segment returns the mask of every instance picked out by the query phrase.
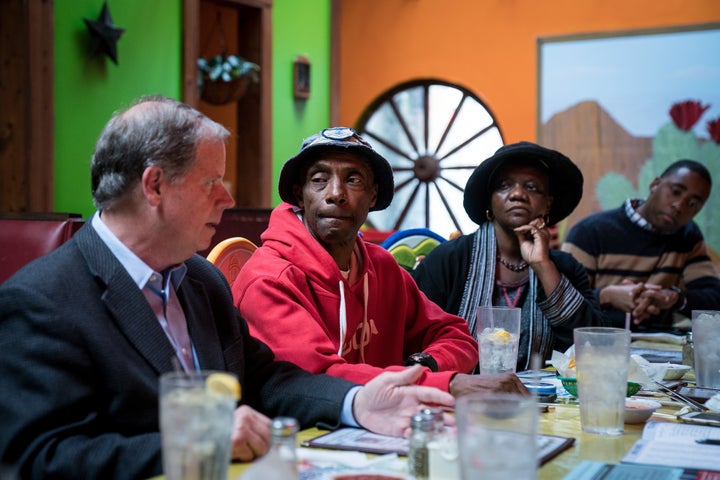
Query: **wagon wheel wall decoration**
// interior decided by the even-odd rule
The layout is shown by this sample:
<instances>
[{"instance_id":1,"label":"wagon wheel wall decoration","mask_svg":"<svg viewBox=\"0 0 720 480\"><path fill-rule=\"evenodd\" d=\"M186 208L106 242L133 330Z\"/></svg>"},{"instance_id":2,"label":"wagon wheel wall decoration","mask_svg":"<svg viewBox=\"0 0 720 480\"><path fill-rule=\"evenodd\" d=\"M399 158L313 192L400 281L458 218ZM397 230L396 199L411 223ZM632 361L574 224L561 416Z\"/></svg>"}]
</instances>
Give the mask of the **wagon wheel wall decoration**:
<instances>
[{"instance_id":1,"label":"wagon wheel wall decoration","mask_svg":"<svg viewBox=\"0 0 720 480\"><path fill-rule=\"evenodd\" d=\"M478 227L467 216L463 207L463 191L467 180L476 166L495 152L504 142L499 128L492 114L479 98L464 88L448 83L435 80L417 80L399 85L383 94L366 109L356 128L389 162L394 172L395 195L392 203L387 209L369 214L366 226L380 230L395 230L420 227L426 227L447 238L453 232L469 233Z\"/></svg>"}]
</instances>

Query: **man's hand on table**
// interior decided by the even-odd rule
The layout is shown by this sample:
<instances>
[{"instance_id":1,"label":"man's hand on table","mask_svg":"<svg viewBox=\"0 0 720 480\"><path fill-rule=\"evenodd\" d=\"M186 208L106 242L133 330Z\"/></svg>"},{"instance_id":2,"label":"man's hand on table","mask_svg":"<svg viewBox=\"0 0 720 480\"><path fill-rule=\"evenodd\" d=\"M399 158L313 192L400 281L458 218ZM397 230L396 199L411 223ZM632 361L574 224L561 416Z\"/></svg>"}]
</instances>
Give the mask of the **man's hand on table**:
<instances>
[{"instance_id":1,"label":"man's hand on table","mask_svg":"<svg viewBox=\"0 0 720 480\"><path fill-rule=\"evenodd\" d=\"M610 306L625 312L631 312L636 308L639 295L645 290L646 284L639 282L635 283L624 279L621 284L607 286L601 289L599 293L599 300L602 306Z\"/></svg>"},{"instance_id":2,"label":"man's hand on table","mask_svg":"<svg viewBox=\"0 0 720 480\"><path fill-rule=\"evenodd\" d=\"M619 285L610 285L600 290L599 297L600 303L605 306L611 306L631 314L635 324L639 324L651 316L656 315L674 306L679 301L679 293L671 289L667 289L657 284L638 282L632 282L624 279Z\"/></svg>"},{"instance_id":3,"label":"man's hand on table","mask_svg":"<svg viewBox=\"0 0 720 480\"><path fill-rule=\"evenodd\" d=\"M645 284L650 286L642 291L638 297L635 308L632 312L635 323L638 324L652 315L658 315L663 311L671 308L677 303L680 297L678 292L670 289L663 288L659 285Z\"/></svg>"},{"instance_id":4,"label":"man's hand on table","mask_svg":"<svg viewBox=\"0 0 720 480\"><path fill-rule=\"evenodd\" d=\"M478 392L483 393L517 393L525 395L531 395L528 390L514 373L503 373L505 374L487 375L456 374L450 382L449 389L450 393L456 398L465 394Z\"/></svg>"},{"instance_id":5,"label":"man's hand on table","mask_svg":"<svg viewBox=\"0 0 720 480\"><path fill-rule=\"evenodd\" d=\"M232 434L232 447L231 454L233 459L247 462L265 454L268 450L270 446L270 427L271 421L269 418L246 405L242 405L235 410L234 415L234 422Z\"/></svg>"},{"instance_id":6,"label":"man's hand on table","mask_svg":"<svg viewBox=\"0 0 720 480\"><path fill-rule=\"evenodd\" d=\"M430 405L441 407L452 408L454 404L454 399L452 395L439 389L432 387L413 385L423 371L423 366L415 365L404 370L396 372L385 372L376 377L359 390L354 400L353 411L356 420L364 428L377 433L396 436L408 436L410 431L410 417L419 412L422 406Z\"/></svg>"}]
</instances>

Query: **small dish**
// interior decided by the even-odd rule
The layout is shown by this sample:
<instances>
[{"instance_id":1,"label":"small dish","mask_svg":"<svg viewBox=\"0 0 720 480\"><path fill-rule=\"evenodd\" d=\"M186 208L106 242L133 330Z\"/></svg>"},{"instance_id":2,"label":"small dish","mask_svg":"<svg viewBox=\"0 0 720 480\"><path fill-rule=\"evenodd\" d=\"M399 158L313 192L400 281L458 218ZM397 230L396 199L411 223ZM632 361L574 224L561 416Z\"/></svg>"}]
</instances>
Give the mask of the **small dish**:
<instances>
[{"instance_id":1,"label":"small dish","mask_svg":"<svg viewBox=\"0 0 720 480\"><path fill-rule=\"evenodd\" d=\"M664 375L663 380L678 380L682 378L685 374L685 373L691 369L691 367L687 365L677 364L668 364L667 369Z\"/></svg>"},{"instance_id":2,"label":"small dish","mask_svg":"<svg viewBox=\"0 0 720 480\"><path fill-rule=\"evenodd\" d=\"M556 386L550 383L542 382L538 383L522 382L529 391L537 396L537 401L544 403L550 403L554 402L557 398L557 391Z\"/></svg>"},{"instance_id":3,"label":"small dish","mask_svg":"<svg viewBox=\"0 0 720 480\"><path fill-rule=\"evenodd\" d=\"M662 406L660 403L652 400L639 399L633 398L627 398L625 404L625 418L624 422L627 424L633 424L642 423L648 420L653 413Z\"/></svg>"},{"instance_id":4,"label":"small dish","mask_svg":"<svg viewBox=\"0 0 720 480\"><path fill-rule=\"evenodd\" d=\"M556 377L556 372L538 370L540 371L530 370L520 372L516 373L517 377L523 380L533 380L545 378Z\"/></svg>"}]
</instances>

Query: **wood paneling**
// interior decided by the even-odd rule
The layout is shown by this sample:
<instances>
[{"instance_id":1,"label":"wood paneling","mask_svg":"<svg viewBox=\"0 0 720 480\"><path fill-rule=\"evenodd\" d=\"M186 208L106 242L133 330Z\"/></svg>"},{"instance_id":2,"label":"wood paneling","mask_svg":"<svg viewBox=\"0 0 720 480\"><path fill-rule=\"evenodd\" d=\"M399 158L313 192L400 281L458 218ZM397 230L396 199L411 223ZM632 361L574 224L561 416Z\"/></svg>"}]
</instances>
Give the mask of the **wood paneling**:
<instances>
[{"instance_id":1,"label":"wood paneling","mask_svg":"<svg viewBox=\"0 0 720 480\"><path fill-rule=\"evenodd\" d=\"M41 0L1 0L0 5L0 117L0 210L11 211L51 211L53 207L54 124L53 119L53 17L52 2Z\"/></svg>"}]
</instances>

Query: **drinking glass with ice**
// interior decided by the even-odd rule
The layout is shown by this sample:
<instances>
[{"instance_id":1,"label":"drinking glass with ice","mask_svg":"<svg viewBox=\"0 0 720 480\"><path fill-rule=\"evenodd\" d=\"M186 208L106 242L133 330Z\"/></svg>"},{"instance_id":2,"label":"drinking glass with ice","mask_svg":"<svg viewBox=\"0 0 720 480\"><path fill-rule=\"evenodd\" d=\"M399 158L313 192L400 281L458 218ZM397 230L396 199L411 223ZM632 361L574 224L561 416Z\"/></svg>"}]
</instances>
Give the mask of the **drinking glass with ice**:
<instances>
[{"instance_id":1,"label":"drinking glass with ice","mask_svg":"<svg viewBox=\"0 0 720 480\"><path fill-rule=\"evenodd\" d=\"M164 476L168 480L226 480L230 461L231 445L231 437L235 407L240 395L240 389L236 376L223 372L203 372L173 372L162 375L160 379L160 423Z\"/></svg>"},{"instance_id":2,"label":"drinking glass with ice","mask_svg":"<svg viewBox=\"0 0 720 480\"><path fill-rule=\"evenodd\" d=\"M700 310L692 310L692 331L694 347L694 365L696 376L696 383L698 387L720 388L720 341L717 340L720 336L720 311Z\"/></svg>"},{"instance_id":3,"label":"drinking glass with ice","mask_svg":"<svg viewBox=\"0 0 720 480\"><path fill-rule=\"evenodd\" d=\"M477 326L479 350L479 366L480 374L493 374L511 372L515 372L517 363L520 330L521 308L495 307L477 307Z\"/></svg>"}]
</instances>

